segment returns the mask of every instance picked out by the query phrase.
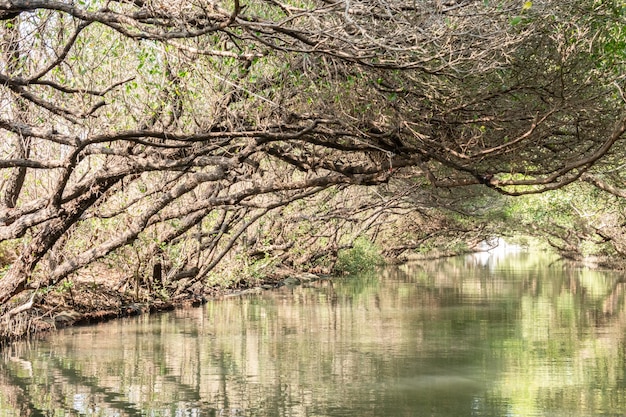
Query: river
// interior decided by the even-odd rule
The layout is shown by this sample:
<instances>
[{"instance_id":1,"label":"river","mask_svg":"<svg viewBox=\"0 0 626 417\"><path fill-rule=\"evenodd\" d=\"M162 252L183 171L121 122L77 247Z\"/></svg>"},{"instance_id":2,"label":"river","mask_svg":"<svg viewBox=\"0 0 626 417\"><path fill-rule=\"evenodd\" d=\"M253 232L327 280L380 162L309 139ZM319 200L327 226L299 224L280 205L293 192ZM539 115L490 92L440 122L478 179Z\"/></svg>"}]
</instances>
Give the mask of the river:
<instances>
[{"instance_id":1,"label":"river","mask_svg":"<svg viewBox=\"0 0 626 417\"><path fill-rule=\"evenodd\" d=\"M66 329L42 339L18 343L4 350L0 359L0 416L7 416L355 416L626 416L626 321L625 284L620 274L572 267L545 254L516 253L505 256L471 256L388 267L374 273L216 300L198 308L119 320L99 325Z\"/></svg>"}]
</instances>

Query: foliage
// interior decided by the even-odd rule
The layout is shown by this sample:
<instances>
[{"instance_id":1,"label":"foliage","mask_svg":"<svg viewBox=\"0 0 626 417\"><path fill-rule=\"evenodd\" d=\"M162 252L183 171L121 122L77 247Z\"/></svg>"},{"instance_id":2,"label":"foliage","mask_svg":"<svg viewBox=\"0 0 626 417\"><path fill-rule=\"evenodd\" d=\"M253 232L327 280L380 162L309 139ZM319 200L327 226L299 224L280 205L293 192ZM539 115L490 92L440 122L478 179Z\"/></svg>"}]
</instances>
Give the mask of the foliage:
<instances>
[{"instance_id":1,"label":"foliage","mask_svg":"<svg viewBox=\"0 0 626 417\"><path fill-rule=\"evenodd\" d=\"M204 285L218 271L243 265L244 276L257 277L265 262L324 273L335 261L345 271L377 261L360 237L384 249L386 256L398 256L422 247L469 247L497 233L502 224L514 232L517 217L565 251L580 251L586 238L622 253L623 218L609 208L608 217L579 215L574 208L593 207L593 187L607 190L620 200L620 165L625 153L621 141L626 128L623 87L623 4L610 1L457 2L428 1L413 3L380 1L281 3L265 1L147 1L33 2L17 0L0 4L0 101L0 127L4 139L0 145L0 240L18 242L20 249L0 283L0 304L5 304L31 286L58 284L101 263L109 263L114 281L150 275L150 267L159 261L180 292ZM505 195L524 195L561 189L584 178L588 187L574 196L565 191L512 204L507 216ZM542 213L542 203L555 205Z\"/></svg>"},{"instance_id":2,"label":"foliage","mask_svg":"<svg viewBox=\"0 0 626 417\"><path fill-rule=\"evenodd\" d=\"M502 225L513 233L531 235L542 239L566 256L577 258L593 256L613 256L623 248L623 209L624 201L611 194L602 192L588 183L579 182L562 189L538 195L512 199L507 209L508 220Z\"/></svg>"},{"instance_id":3,"label":"foliage","mask_svg":"<svg viewBox=\"0 0 626 417\"><path fill-rule=\"evenodd\" d=\"M339 251L337 261L334 268L334 272L340 274L355 274L369 271L378 266L384 263L380 248L364 237L360 237L355 240L352 247Z\"/></svg>"}]
</instances>

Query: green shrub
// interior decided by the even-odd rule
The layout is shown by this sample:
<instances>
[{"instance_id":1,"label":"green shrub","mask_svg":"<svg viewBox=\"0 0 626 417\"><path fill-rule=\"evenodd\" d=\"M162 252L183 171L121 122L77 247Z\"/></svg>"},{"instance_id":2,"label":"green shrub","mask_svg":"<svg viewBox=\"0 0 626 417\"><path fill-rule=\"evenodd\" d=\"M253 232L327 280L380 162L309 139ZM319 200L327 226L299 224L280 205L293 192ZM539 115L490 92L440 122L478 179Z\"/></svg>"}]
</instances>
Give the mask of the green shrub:
<instances>
[{"instance_id":1,"label":"green shrub","mask_svg":"<svg viewBox=\"0 0 626 417\"><path fill-rule=\"evenodd\" d=\"M351 248L339 251L336 264L333 271L338 274L354 274L372 270L377 266L383 264L384 260L378 247L366 238L360 237L355 240Z\"/></svg>"}]
</instances>

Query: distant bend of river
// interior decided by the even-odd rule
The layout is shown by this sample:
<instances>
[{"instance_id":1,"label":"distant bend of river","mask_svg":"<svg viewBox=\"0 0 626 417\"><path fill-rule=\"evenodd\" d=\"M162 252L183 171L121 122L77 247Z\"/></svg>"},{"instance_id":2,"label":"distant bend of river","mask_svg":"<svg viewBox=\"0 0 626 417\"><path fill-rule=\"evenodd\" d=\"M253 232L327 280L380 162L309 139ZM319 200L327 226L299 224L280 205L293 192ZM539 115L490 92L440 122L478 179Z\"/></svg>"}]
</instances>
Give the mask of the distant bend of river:
<instances>
[{"instance_id":1,"label":"distant bend of river","mask_svg":"<svg viewBox=\"0 0 626 417\"><path fill-rule=\"evenodd\" d=\"M213 301L202 307L63 330L44 339L18 343L3 351L0 366L0 416L287 416L291 417L334 416L626 416L626 320L625 279L614 273L575 268L544 254L517 253L500 256L486 254L388 267L371 274L336 279Z\"/></svg>"}]
</instances>

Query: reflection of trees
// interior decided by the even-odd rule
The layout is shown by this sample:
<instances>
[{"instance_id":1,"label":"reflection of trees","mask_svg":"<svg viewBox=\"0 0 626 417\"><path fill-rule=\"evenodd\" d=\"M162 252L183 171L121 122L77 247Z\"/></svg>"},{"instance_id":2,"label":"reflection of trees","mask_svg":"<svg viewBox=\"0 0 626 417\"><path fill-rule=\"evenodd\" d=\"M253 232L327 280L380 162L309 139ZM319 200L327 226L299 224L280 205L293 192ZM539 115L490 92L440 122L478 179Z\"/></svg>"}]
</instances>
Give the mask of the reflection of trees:
<instances>
[{"instance_id":1,"label":"reflection of trees","mask_svg":"<svg viewBox=\"0 0 626 417\"><path fill-rule=\"evenodd\" d=\"M613 410L624 410L623 372L624 362L624 320L623 297L614 285L615 278L594 271L552 268L552 276L537 277L521 298L518 325L520 336L507 342L504 359L505 369L492 395L507 400L512 415L539 415L555 408L563 413L571 412L575 415L586 415L610 404ZM614 310L614 314L608 316L602 312L607 303L613 306L621 305L621 311ZM623 299L616 302L615 297Z\"/></svg>"},{"instance_id":2,"label":"reflection of trees","mask_svg":"<svg viewBox=\"0 0 626 417\"><path fill-rule=\"evenodd\" d=\"M159 322L150 324L142 317L131 331L132 337L123 339L123 344L118 346L119 325L106 326L106 333L94 336L79 329L65 342L51 343L47 361L35 356L26 358L42 371L31 384L39 389L33 399L34 404L53 398L49 406L58 409L72 408L67 398L82 397L84 406L98 404L122 415L134 415L129 410L155 409L194 410L216 414L221 410L252 409L268 415L287 415L328 414L331 402L347 409L365 407L362 415L381 415L385 395L372 389L359 394L359 382L364 376L377 375L384 381L390 377L405 378L403 384L418 383L404 374L408 370L395 356L417 348L422 344L422 328L407 328L381 313L390 309L394 316L406 308L409 299L419 293L414 289L407 294L397 286L386 286L374 275L361 281L331 282L321 281L308 288L298 287L268 294L266 298L241 298L207 306L206 315L201 317L196 310L161 317ZM350 341L361 339L361 345L351 346ZM415 401L399 392L402 401ZM91 347L86 352L80 345ZM384 353L378 348L387 345ZM415 364L409 371L417 372Z\"/></svg>"},{"instance_id":3,"label":"reflection of trees","mask_svg":"<svg viewBox=\"0 0 626 417\"><path fill-rule=\"evenodd\" d=\"M605 317L611 317L623 311L624 301L624 287L626 283L623 279L621 279L617 281L616 280L610 292L604 301L602 307L602 312Z\"/></svg>"},{"instance_id":4,"label":"reflection of trees","mask_svg":"<svg viewBox=\"0 0 626 417\"><path fill-rule=\"evenodd\" d=\"M424 289L433 293L428 305L433 319L438 319L440 324L450 321L452 328L455 323L472 332L471 325L482 317L464 309L465 320L458 314L446 313L447 307L467 303L478 306L487 301L492 309L489 318L511 322L511 329L503 334L503 339L492 339L492 352L501 363L502 370L493 390L487 396L486 403L507 403L511 415L541 415L543 410L555 409L564 412L581 413L580 403L587 413L611 403L614 410L626 410L624 383L626 316L624 282L601 272L572 268L568 264L535 254L519 254L478 265L472 257L430 262L404 266L400 273L394 271L399 280L405 281L417 277Z\"/></svg>"},{"instance_id":5,"label":"reflection of trees","mask_svg":"<svg viewBox=\"0 0 626 417\"><path fill-rule=\"evenodd\" d=\"M103 415L134 416L145 415L143 410L153 408L162 410L165 415L174 415L177 411L200 410L215 415L217 409L202 405L199 374L201 369L197 354L201 353L196 342L196 346L187 346L187 341L194 342L187 334L161 330L172 330L165 321L159 326L153 327L139 323L135 337L126 340L120 337L119 326L111 326L95 337L88 332L80 332L68 337L65 344L50 343L49 352L42 341L40 348L44 355L34 355L26 359L36 371L32 377L22 379L15 377L10 384L25 387L31 402L18 403L20 407L26 407L37 415L42 415L39 410L72 410L70 415ZM12 376L18 370L10 365L3 370L2 375ZM211 397L227 399L216 390Z\"/></svg>"},{"instance_id":6,"label":"reflection of trees","mask_svg":"<svg viewBox=\"0 0 626 417\"><path fill-rule=\"evenodd\" d=\"M8 371L6 366L2 365L0 368L0 392L2 392L0 406L4 403L9 407L14 410L16 414L20 416L29 417L39 411L33 404L28 394L21 383L19 377Z\"/></svg>"},{"instance_id":7,"label":"reflection of trees","mask_svg":"<svg viewBox=\"0 0 626 417\"><path fill-rule=\"evenodd\" d=\"M623 283L602 273L572 269L563 264L550 264L551 258L518 256L478 265L464 258L391 267L376 275L319 282L254 296L233 297L206 305L203 310L189 310L102 326L99 334L78 327L65 337L39 343L39 354L25 350L15 355L30 363L34 375L18 378L20 365L8 361L0 370L0 382L8 386L0 401L33 410L70 409L85 413L87 407L99 405L102 415L132 416L139 410L159 410L163 415L180 413L214 415L240 409L244 415L330 415L354 413L365 416L396 415L428 409L439 415L470 415L478 407L484 415L537 414L549 409L570 410L575 414L581 398L585 401L584 410L590 411L601 402L613 402L619 410L624 410L624 341L626 318ZM447 399L452 389L458 400L452 405ZM18 402L26 394L30 402Z\"/></svg>"}]
</instances>

